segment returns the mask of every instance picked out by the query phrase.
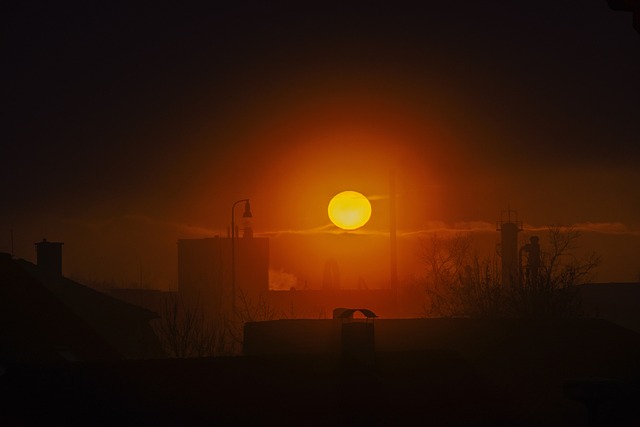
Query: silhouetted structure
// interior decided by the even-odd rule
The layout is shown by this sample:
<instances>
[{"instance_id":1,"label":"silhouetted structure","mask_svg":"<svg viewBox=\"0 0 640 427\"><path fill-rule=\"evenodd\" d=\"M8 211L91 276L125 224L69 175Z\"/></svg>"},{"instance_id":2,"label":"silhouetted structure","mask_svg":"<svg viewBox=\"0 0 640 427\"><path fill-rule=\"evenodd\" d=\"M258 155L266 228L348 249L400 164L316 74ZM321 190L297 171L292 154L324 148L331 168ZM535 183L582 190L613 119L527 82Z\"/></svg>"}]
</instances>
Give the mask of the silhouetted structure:
<instances>
[{"instance_id":1,"label":"silhouetted structure","mask_svg":"<svg viewBox=\"0 0 640 427\"><path fill-rule=\"evenodd\" d=\"M375 353L375 344L374 325L373 320L378 316L370 310L361 308L357 309L337 308L333 310L333 318L341 321L341 350L342 362L344 366L349 368L370 367L374 365ZM365 319L354 319L354 314L358 312L365 316Z\"/></svg>"},{"instance_id":2,"label":"silhouetted structure","mask_svg":"<svg viewBox=\"0 0 640 427\"><path fill-rule=\"evenodd\" d=\"M337 308L333 310L333 319L353 319L356 312L358 312L365 316L365 318L369 319L373 319L378 317L374 312L368 309L360 308L355 309L341 308Z\"/></svg>"},{"instance_id":3,"label":"silhouetted structure","mask_svg":"<svg viewBox=\"0 0 640 427\"><path fill-rule=\"evenodd\" d=\"M62 247L63 243L59 242L49 242L46 238L39 242L35 243L37 258L37 264L41 271L51 277L62 277Z\"/></svg>"},{"instance_id":4,"label":"silhouetted structure","mask_svg":"<svg viewBox=\"0 0 640 427\"><path fill-rule=\"evenodd\" d=\"M203 309L210 314L219 314L227 312L232 309L232 239L217 237L212 238L194 239L178 239L178 293L186 302L201 304ZM256 237L249 234L235 240L235 282L238 298L245 296L254 297L269 290L269 239Z\"/></svg>"},{"instance_id":5,"label":"silhouetted structure","mask_svg":"<svg viewBox=\"0 0 640 427\"><path fill-rule=\"evenodd\" d=\"M324 266L322 289L309 289L292 287L288 290L269 290L269 238L245 236L236 240L236 280L239 293L238 298L247 297L253 309L258 299L267 306L276 317L330 317L332 309L337 306L368 306L386 316L418 316L423 312L422 293L419 289L369 289L362 278L359 289L343 289L340 285L340 272L336 259L329 259ZM178 293L182 301L190 305L198 305L208 316L228 313L232 310L231 273L231 238L216 237L210 238L178 240Z\"/></svg>"},{"instance_id":6,"label":"silhouetted structure","mask_svg":"<svg viewBox=\"0 0 640 427\"><path fill-rule=\"evenodd\" d=\"M158 340L150 325L150 321L158 317L155 313L120 301L61 276L53 277L39 267L25 260L12 260L8 254L1 254L0 264L0 324L12 326L0 329L0 359L6 363L33 362L42 362L86 360L112 360L126 358L150 358L163 356Z\"/></svg>"},{"instance_id":7,"label":"silhouetted structure","mask_svg":"<svg viewBox=\"0 0 640 427\"><path fill-rule=\"evenodd\" d=\"M502 282L503 286L514 286L518 285L519 271L518 233L522 230L522 223L517 220L517 212L511 210L506 210L501 213L501 218L496 230L501 232L501 240L499 253L502 260Z\"/></svg>"},{"instance_id":8,"label":"silhouetted structure","mask_svg":"<svg viewBox=\"0 0 640 427\"><path fill-rule=\"evenodd\" d=\"M539 237L535 236L532 236L529 243L522 246L520 252L525 252L527 255L526 263L521 275L521 279L528 285L537 285L539 282L539 274L541 258L540 259L541 253L539 242Z\"/></svg>"},{"instance_id":9,"label":"silhouetted structure","mask_svg":"<svg viewBox=\"0 0 640 427\"><path fill-rule=\"evenodd\" d=\"M390 171L389 192L389 217L390 257L390 288L397 292L398 284L397 257L397 223L396 200L396 182L395 169L393 166Z\"/></svg>"},{"instance_id":10,"label":"silhouetted structure","mask_svg":"<svg viewBox=\"0 0 640 427\"><path fill-rule=\"evenodd\" d=\"M240 203L245 201L245 210L243 214L244 227L244 233L243 237L248 238L254 237L251 225L251 219L253 216L250 207L250 203L249 199L242 199L233 203L231 211L232 212L231 219L231 236L230 234L231 242L231 304L234 315L237 314L237 302L238 292L236 280L236 257L235 242L238 236L238 230L236 230L235 221L235 206Z\"/></svg>"},{"instance_id":11,"label":"silhouetted structure","mask_svg":"<svg viewBox=\"0 0 640 427\"><path fill-rule=\"evenodd\" d=\"M47 289L40 280L24 268L26 264L11 259L10 254L0 254L0 334L0 365L9 366L21 363L36 363L64 361L116 359L122 357L115 347L93 329L71 309Z\"/></svg>"}]
</instances>

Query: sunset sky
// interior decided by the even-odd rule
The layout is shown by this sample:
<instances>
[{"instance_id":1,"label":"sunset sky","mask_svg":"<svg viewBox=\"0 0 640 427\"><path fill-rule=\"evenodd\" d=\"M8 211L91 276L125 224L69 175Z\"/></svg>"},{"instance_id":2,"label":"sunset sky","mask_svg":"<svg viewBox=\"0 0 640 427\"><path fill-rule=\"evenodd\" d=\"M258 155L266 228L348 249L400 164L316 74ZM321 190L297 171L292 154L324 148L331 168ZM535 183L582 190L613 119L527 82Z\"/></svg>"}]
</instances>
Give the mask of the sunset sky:
<instances>
[{"instance_id":1,"label":"sunset sky","mask_svg":"<svg viewBox=\"0 0 640 427\"><path fill-rule=\"evenodd\" d=\"M16 257L35 260L34 242L45 239L64 242L64 273L69 276L125 284L143 282L166 290L176 286L176 239L225 235L235 200L251 198L254 234L271 238L271 269L287 277L317 285L327 258L337 258L345 272L345 287L356 286L350 275L363 277L374 286L383 286L388 274L389 188L390 170L396 171L400 279L419 273L415 252L420 238L433 232L470 231L489 249L500 240L495 228L502 209L516 209L528 234L540 234L550 224L572 225L583 231L582 248L602 254L597 281L640 281L640 34L633 29L630 13L610 10L606 1L470 1L442 2L236 2L225 7L210 1L175 7L108 2L102 5L20 2L3 16L5 106L1 161L0 251L11 252L11 229ZM359 191L371 200L372 220L357 232L343 233L330 224L326 208L332 196L344 190Z\"/></svg>"}]
</instances>

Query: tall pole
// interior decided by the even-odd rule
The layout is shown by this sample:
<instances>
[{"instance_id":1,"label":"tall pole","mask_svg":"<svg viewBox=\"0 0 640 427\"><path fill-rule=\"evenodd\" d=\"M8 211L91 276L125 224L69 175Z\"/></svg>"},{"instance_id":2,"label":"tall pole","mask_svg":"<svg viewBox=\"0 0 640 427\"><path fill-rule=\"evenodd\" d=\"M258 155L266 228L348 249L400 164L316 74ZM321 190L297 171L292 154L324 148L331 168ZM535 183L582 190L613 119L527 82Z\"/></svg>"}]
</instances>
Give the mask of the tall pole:
<instances>
[{"instance_id":1,"label":"tall pole","mask_svg":"<svg viewBox=\"0 0 640 427\"><path fill-rule=\"evenodd\" d=\"M247 216L247 212L251 213L248 209L248 205L249 199L242 199L233 203L231 210L231 280L232 284L231 288L232 310L234 317L236 314L236 286L235 263L235 238L236 234L235 227L235 206L239 203L244 202L247 204L245 208L245 216Z\"/></svg>"},{"instance_id":2,"label":"tall pole","mask_svg":"<svg viewBox=\"0 0 640 427\"><path fill-rule=\"evenodd\" d=\"M390 226L390 285L394 292L397 293L398 280L397 273L397 252L396 219L396 191L395 172L395 168L393 165L390 170L389 193L389 200L390 206L389 210Z\"/></svg>"}]
</instances>

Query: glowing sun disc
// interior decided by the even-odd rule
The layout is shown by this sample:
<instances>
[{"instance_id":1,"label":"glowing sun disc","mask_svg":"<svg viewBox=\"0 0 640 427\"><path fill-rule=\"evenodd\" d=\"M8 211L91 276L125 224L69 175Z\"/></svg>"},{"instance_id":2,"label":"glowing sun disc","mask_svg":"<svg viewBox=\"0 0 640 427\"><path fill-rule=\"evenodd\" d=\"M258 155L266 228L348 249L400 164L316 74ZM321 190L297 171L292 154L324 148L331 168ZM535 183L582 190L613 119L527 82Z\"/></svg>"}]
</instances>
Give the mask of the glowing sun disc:
<instances>
[{"instance_id":1,"label":"glowing sun disc","mask_svg":"<svg viewBox=\"0 0 640 427\"><path fill-rule=\"evenodd\" d=\"M361 193L354 191L344 191L334 196L329 203L328 208L328 216L333 223L340 228L347 230L353 230L362 227L369 221L371 214L371 205L368 199Z\"/></svg>"}]
</instances>

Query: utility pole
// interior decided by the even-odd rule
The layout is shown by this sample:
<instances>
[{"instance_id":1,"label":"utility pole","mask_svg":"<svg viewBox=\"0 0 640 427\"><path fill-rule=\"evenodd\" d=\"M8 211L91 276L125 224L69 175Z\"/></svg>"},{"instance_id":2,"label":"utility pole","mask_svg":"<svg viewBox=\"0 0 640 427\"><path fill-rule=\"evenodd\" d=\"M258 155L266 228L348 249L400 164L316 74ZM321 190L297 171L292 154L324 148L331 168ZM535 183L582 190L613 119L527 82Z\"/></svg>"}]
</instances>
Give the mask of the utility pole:
<instances>
[{"instance_id":1,"label":"utility pole","mask_svg":"<svg viewBox=\"0 0 640 427\"><path fill-rule=\"evenodd\" d=\"M389 206L390 230L390 285L397 297L398 278L397 273L397 241L396 198L396 185L395 168L393 165L390 170L389 191L389 200L390 208Z\"/></svg>"}]
</instances>

